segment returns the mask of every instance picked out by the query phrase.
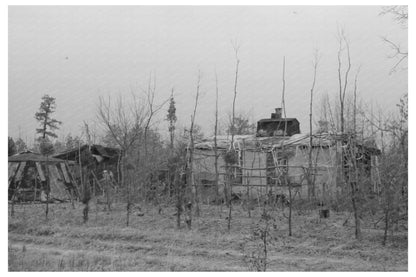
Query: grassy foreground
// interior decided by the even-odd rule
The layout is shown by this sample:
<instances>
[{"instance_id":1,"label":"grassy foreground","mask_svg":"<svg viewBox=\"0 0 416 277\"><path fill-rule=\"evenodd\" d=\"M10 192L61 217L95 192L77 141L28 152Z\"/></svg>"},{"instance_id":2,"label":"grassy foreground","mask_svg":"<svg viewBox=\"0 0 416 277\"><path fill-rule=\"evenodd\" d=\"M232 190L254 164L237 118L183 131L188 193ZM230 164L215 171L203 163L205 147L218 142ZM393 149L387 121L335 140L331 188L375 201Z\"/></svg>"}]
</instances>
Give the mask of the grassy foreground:
<instances>
[{"instance_id":1,"label":"grassy foreground","mask_svg":"<svg viewBox=\"0 0 416 277\"><path fill-rule=\"evenodd\" d=\"M50 205L49 220L45 220L43 204L19 205L15 206L15 217L9 217L8 242L8 257L9 271L247 271L251 269L246 257L250 254L247 245L254 225L260 217L260 209L253 211L251 219L240 205L233 208L232 227L231 232L227 232L226 207L221 211L219 207L205 205L201 206L201 217L193 219L192 230L183 229L177 230L175 212L173 208L165 208L160 215L157 208L143 209L144 216L136 211L132 213L129 228L125 224L125 205L116 205L111 212L104 211L104 206L91 206L89 223L82 224L82 205L78 203L74 209L67 203ZM267 271L408 271L408 253L407 230L395 231L385 247L381 245L383 230L368 228L363 229L363 239L359 242L354 239L354 229L351 222L343 226L348 213L331 213L330 218L319 220L314 210L310 212L294 213L293 236L287 237L287 220L281 212L276 217L275 225L271 232L274 238L269 246Z\"/></svg>"}]
</instances>

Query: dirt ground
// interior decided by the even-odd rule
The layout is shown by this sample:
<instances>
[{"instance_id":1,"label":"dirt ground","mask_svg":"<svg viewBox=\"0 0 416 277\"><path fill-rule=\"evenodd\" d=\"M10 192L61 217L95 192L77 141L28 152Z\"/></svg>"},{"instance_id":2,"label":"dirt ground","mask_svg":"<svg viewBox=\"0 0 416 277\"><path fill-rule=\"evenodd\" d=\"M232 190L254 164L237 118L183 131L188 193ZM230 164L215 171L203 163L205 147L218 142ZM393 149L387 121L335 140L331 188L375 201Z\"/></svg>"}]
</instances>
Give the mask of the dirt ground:
<instances>
[{"instance_id":1,"label":"dirt ground","mask_svg":"<svg viewBox=\"0 0 416 277\"><path fill-rule=\"evenodd\" d=\"M8 257L9 271L245 271L256 270L248 258L253 252L252 245L261 245L261 241L252 238L253 230L260 217L260 209L251 212L251 219L241 205L233 207L232 226L228 233L226 219L228 212L225 207L202 205L200 218L194 217L192 229L188 230L183 223L183 229L177 230L175 211L170 207L165 207L160 215L157 208L142 208L143 214L135 209L131 216L130 226L126 227L125 205L116 205L111 212L105 211L103 206L92 205L88 224L82 222L82 204L77 204L74 210L68 202L64 204L51 204L49 218L45 221L44 204L16 205L14 218L9 215L8 246ZM330 218L318 220L317 211L295 211L293 217L293 236L288 236L287 219L282 211L274 212L275 220L271 229L268 247L267 271L408 271L408 250L407 229L401 228L393 232L386 246L381 245L383 230L369 225L363 229L363 239L359 241L354 240L354 229L352 219L344 224L350 214L331 212Z\"/></svg>"}]
</instances>

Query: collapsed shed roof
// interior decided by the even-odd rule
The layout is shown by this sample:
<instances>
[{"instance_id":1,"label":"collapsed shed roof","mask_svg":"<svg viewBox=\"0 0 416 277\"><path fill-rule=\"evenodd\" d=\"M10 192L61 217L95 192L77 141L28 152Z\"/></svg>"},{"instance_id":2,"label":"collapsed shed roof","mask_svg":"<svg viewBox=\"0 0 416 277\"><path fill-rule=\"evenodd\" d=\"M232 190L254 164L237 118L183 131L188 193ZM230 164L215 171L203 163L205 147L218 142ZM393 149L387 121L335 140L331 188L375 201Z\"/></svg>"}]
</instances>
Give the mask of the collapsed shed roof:
<instances>
[{"instance_id":1,"label":"collapsed shed roof","mask_svg":"<svg viewBox=\"0 0 416 277\"><path fill-rule=\"evenodd\" d=\"M121 150L117 148L107 147L100 145L94 144L90 146L87 144L85 144L78 147L53 155L53 157L66 160L70 160L75 161L78 159L79 151L83 152L84 151L88 151L86 150L90 149L92 155L99 156L103 157L104 158L110 159L118 157L121 153Z\"/></svg>"},{"instance_id":2,"label":"collapsed shed roof","mask_svg":"<svg viewBox=\"0 0 416 277\"><path fill-rule=\"evenodd\" d=\"M48 185L49 186L51 199L57 199L61 200L70 199L71 195L69 193L70 190L77 194L76 185L72 177L65 160L44 156L40 154L29 151L26 151L9 157L8 169L9 191L9 200L10 198L10 188L13 192L12 195L14 195L15 191L19 191L22 197L31 194L30 199L33 200L39 200L40 195L36 194L36 181L38 178L41 183L49 180Z\"/></svg>"},{"instance_id":3,"label":"collapsed shed roof","mask_svg":"<svg viewBox=\"0 0 416 277\"><path fill-rule=\"evenodd\" d=\"M65 162L64 160L52 157L48 157L38 153L36 153L29 151L25 151L8 157L8 162L43 162L54 163Z\"/></svg>"}]
</instances>

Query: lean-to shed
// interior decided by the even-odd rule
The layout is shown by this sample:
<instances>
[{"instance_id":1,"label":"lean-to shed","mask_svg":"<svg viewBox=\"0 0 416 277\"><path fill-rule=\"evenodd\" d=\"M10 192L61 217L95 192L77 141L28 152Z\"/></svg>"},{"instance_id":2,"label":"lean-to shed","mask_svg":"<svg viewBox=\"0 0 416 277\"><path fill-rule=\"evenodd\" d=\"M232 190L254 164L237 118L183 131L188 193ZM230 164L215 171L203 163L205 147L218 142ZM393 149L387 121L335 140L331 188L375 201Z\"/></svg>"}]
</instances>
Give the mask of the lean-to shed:
<instances>
[{"instance_id":1,"label":"lean-to shed","mask_svg":"<svg viewBox=\"0 0 416 277\"><path fill-rule=\"evenodd\" d=\"M79 185L81 182L81 174L83 175L82 180L90 184L96 194L103 193L106 181L110 181L110 185L113 187L117 186L121 177L120 161L122 152L119 148L107 147L96 144L85 144L72 149L53 155L53 157L70 162L70 170Z\"/></svg>"},{"instance_id":2,"label":"lean-to shed","mask_svg":"<svg viewBox=\"0 0 416 277\"><path fill-rule=\"evenodd\" d=\"M62 201L69 200L73 197L78 197L75 181L68 169L68 164L63 160L43 155L29 151L27 151L8 157L8 197L10 201L13 198L18 201L46 201L46 192L49 191L49 199Z\"/></svg>"}]
</instances>

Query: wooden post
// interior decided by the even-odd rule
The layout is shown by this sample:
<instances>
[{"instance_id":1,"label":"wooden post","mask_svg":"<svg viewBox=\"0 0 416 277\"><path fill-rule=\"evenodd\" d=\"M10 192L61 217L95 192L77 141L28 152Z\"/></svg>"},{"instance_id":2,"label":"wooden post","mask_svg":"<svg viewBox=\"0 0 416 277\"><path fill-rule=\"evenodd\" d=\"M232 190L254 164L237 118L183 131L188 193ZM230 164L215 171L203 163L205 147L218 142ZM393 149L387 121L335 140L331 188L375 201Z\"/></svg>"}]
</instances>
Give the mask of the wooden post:
<instances>
[{"instance_id":1,"label":"wooden post","mask_svg":"<svg viewBox=\"0 0 416 277\"><path fill-rule=\"evenodd\" d=\"M249 185L250 181L246 178L244 176L244 169L242 169L243 180L243 185L246 185L246 192L247 196L246 203L246 207L248 210L248 215L250 219L251 217L251 213L250 196ZM242 155L243 165L245 168L246 160L246 148L245 139L243 139L243 146ZM248 174L247 175L248 177Z\"/></svg>"},{"instance_id":2,"label":"wooden post","mask_svg":"<svg viewBox=\"0 0 416 277\"><path fill-rule=\"evenodd\" d=\"M48 163L48 155L46 155L46 170L47 174L46 179L46 206L45 217L47 221L48 219L49 207L49 203L50 185L50 179Z\"/></svg>"},{"instance_id":3,"label":"wooden post","mask_svg":"<svg viewBox=\"0 0 416 277\"><path fill-rule=\"evenodd\" d=\"M36 173L35 177L34 192L33 202L34 204L36 200L36 196L37 188L36 190L37 184L37 175Z\"/></svg>"}]
</instances>

